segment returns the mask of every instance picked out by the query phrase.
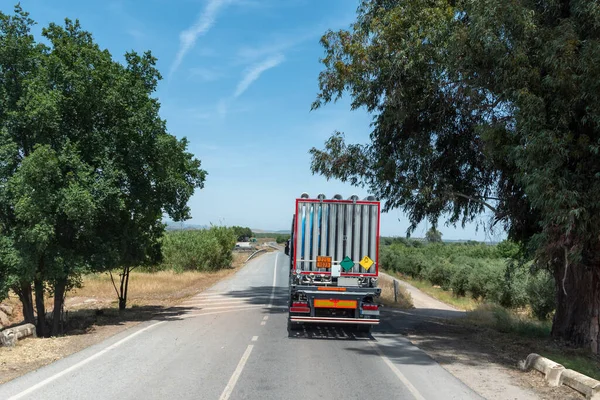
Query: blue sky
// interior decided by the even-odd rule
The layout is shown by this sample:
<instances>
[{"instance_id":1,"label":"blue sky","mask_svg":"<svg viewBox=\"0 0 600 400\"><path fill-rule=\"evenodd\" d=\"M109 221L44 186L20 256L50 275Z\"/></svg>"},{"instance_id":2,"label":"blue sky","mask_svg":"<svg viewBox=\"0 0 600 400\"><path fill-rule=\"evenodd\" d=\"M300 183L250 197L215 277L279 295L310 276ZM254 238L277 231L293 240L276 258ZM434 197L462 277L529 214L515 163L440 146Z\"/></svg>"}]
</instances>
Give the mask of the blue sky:
<instances>
[{"instance_id":1,"label":"blue sky","mask_svg":"<svg viewBox=\"0 0 600 400\"><path fill-rule=\"evenodd\" d=\"M21 0L21 4L39 24L36 33L50 22L62 22L64 18L79 19L84 29L90 31L101 47L108 49L118 61L127 50L150 51L158 58L158 66L163 76L157 95L162 105L161 116L166 119L169 131L178 137L186 136L190 142L190 149L202 162L202 167L209 173L204 189L197 192L190 202L194 224L218 224L247 226L257 229L289 229L295 199L303 192L333 194L366 196L365 191L311 174L308 149L321 146L334 130L344 131L349 142L364 142L368 141L370 117L363 111L350 112L348 99L310 113L310 106L318 91L317 77L322 68L319 58L324 54L318 40L326 30L345 28L354 20L358 0L83 0ZM466 229L440 226L444 239L498 240L499 234L492 236L470 224ZM409 224L402 212L395 210L382 216L381 234L403 237ZM15 1L0 0L1 11L11 12ZM424 236L424 224L413 235Z\"/></svg>"}]
</instances>

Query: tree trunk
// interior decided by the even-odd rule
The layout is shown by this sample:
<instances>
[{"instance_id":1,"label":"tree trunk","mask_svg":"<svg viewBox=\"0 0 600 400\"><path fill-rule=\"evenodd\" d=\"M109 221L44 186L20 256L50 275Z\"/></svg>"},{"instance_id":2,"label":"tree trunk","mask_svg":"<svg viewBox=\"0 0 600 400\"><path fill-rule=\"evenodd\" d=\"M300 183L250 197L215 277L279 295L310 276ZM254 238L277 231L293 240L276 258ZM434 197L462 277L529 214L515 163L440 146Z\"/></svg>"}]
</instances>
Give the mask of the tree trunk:
<instances>
[{"instance_id":1,"label":"tree trunk","mask_svg":"<svg viewBox=\"0 0 600 400\"><path fill-rule=\"evenodd\" d=\"M44 296L44 289L43 282L39 279L36 278L34 281L35 294L35 298L37 314L37 320L36 329L38 337L47 337L46 315L45 311Z\"/></svg>"},{"instance_id":2,"label":"tree trunk","mask_svg":"<svg viewBox=\"0 0 600 400\"><path fill-rule=\"evenodd\" d=\"M14 290L17 294L22 304L23 315L25 323L31 323L35 325L35 318L33 300L31 282L21 282Z\"/></svg>"},{"instance_id":3,"label":"tree trunk","mask_svg":"<svg viewBox=\"0 0 600 400\"><path fill-rule=\"evenodd\" d=\"M578 346L588 348L595 354L599 354L600 332L600 268L596 266L576 265L562 265L556 267L554 273L557 289L557 308L553 319L552 334L554 338L561 339Z\"/></svg>"},{"instance_id":4,"label":"tree trunk","mask_svg":"<svg viewBox=\"0 0 600 400\"><path fill-rule=\"evenodd\" d=\"M123 267L123 272L120 276L120 285L119 306L119 310L125 310L126 308L127 298L128 286L130 267Z\"/></svg>"},{"instance_id":5,"label":"tree trunk","mask_svg":"<svg viewBox=\"0 0 600 400\"><path fill-rule=\"evenodd\" d=\"M60 279L55 283L54 292L54 304L53 311L52 332L52 336L56 336L63 333L62 319L62 315L64 300L64 296L66 285L66 279Z\"/></svg>"}]
</instances>

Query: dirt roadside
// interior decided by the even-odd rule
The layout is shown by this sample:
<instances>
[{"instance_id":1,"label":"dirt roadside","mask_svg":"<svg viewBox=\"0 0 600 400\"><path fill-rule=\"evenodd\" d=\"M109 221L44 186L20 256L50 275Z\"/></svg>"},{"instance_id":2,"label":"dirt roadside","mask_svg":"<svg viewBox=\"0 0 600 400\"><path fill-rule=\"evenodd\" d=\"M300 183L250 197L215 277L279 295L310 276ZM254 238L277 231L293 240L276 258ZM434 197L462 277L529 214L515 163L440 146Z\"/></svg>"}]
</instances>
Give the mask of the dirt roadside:
<instances>
[{"instance_id":1,"label":"dirt roadside","mask_svg":"<svg viewBox=\"0 0 600 400\"><path fill-rule=\"evenodd\" d=\"M187 283L177 282L179 286L173 286L171 290L163 289L159 294L154 290L155 282L140 282L149 287L135 295L136 286L132 284L128 310L118 311L113 289L97 282L90 283L90 288L79 290L66 299L67 315L67 324L65 336L46 338L29 338L19 341L14 348L0 347L0 384L4 383L100 342L118 333L131 328L144 321L150 320L158 314L208 288L232 275L242 267L249 253L234 253L234 261L231 269L210 273L199 274ZM13 298L11 306L14 306L13 322L18 322L22 316L19 309L20 304ZM154 294L145 293L153 290Z\"/></svg>"},{"instance_id":2,"label":"dirt roadside","mask_svg":"<svg viewBox=\"0 0 600 400\"><path fill-rule=\"evenodd\" d=\"M550 388L539 373L535 371L524 373L517 369L517 363L531 352L528 339L516 340L512 337L507 338L501 333L482 328L465 326L452 322L466 316L465 312L460 311L425 294L408 283L399 280L399 284L411 294L414 309L406 310L387 309L385 318L389 320L387 328L408 338L413 344L421 349L448 371L484 398L492 400L527 400L531 399L560 400L580 400L585 398L567 387ZM388 276L382 279L393 279Z\"/></svg>"}]
</instances>

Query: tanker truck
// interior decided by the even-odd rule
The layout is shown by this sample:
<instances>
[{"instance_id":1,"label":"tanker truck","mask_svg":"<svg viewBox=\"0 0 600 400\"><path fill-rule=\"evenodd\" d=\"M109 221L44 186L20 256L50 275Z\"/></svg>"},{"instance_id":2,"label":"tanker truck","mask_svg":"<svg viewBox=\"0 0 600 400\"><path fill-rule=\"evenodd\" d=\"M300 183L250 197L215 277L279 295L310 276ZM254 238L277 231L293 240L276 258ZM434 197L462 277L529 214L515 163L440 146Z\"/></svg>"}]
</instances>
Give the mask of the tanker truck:
<instances>
[{"instance_id":1,"label":"tanker truck","mask_svg":"<svg viewBox=\"0 0 600 400\"><path fill-rule=\"evenodd\" d=\"M371 196L361 200L355 195L345 199L339 194L328 200L322 193L312 199L307 193L303 193L296 201L294 214L292 219L291 238L285 250L290 259L289 270L289 296L288 331L296 330L307 324L332 324L351 325L363 332L369 332L373 326L380 323L380 314L378 300L382 290L378 288L380 203Z\"/></svg>"}]
</instances>

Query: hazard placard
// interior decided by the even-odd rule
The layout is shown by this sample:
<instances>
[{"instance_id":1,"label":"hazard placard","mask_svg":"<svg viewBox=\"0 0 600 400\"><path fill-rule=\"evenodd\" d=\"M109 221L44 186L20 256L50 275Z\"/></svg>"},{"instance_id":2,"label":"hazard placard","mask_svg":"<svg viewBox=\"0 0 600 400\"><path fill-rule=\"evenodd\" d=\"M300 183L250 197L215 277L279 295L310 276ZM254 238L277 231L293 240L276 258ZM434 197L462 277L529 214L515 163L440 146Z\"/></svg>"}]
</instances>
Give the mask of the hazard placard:
<instances>
[{"instance_id":1,"label":"hazard placard","mask_svg":"<svg viewBox=\"0 0 600 400\"><path fill-rule=\"evenodd\" d=\"M374 261L367 256L364 256L359 263L364 269L368 271L374 263Z\"/></svg>"},{"instance_id":2,"label":"hazard placard","mask_svg":"<svg viewBox=\"0 0 600 400\"><path fill-rule=\"evenodd\" d=\"M317 256L316 264L317 268L331 268L332 262L332 257L326 256Z\"/></svg>"}]
</instances>

